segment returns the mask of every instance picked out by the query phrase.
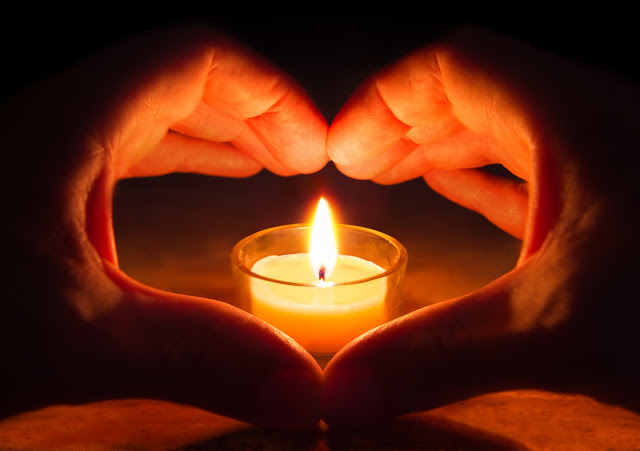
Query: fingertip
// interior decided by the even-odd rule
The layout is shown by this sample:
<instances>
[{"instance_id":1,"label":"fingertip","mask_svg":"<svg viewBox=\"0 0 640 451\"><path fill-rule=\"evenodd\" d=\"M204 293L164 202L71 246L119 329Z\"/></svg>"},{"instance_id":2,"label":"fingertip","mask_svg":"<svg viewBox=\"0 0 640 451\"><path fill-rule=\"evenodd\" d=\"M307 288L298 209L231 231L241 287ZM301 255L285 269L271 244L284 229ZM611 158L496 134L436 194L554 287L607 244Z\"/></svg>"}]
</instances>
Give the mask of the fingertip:
<instances>
[{"instance_id":1,"label":"fingertip","mask_svg":"<svg viewBox=\"0 0 640 451\"><path fill-rule=\"evenodd\" d=\"M329 160L327 153L327 139L328 125L326 120L320 113L312 102L302 93L296 92L287 94L273 109L259 116L248 120L252 129L264 143L270 153L282 166L295 173L309 174L321 170Z\"/></svg>"},{"instance_id":2,"label":"fingertip","mask_svg":"<svg viewBox=\"0 0 640 451\"><path fill-rule=\"evenodd\" d=\"M395 177L392 175L394 174L384 173L371 179L373 182L379 185L387 186L396 184L401 182L405 180L403 180Z\"/></svg>"},{"instance_id":3,"label":"fingertip","mask_svg":"<svg viewBox=\"0 0 640 451\"><path fill-rule=\"evenodd\" d=\"M304 174L311 174L319 171L323 169L327 164L330 160L324 151L321 155L318 151L315 156L309 159L305 160L298 160L294 162L289 166L295 168L295 173Z\"/></svg>"},{"instance_id":4,"label":"fingertip","mask_svg":"<svg viewBox=\"0 0 640 451\"><path fill-rule=\"evenodd\" d=\"M367 180L368 178L366 173L361 170L359 165L345 165L339 164L334 162L337 169L343 174L353 179L358 180Z\"/></svg>"},{"instance_id":5,"label":"fingertip","mask_svg":"<svg viewBox=\"0 0 640 451\"><path fill-rule=\"evenodd\" d=\"M453 171L447 170L431 170L422 175L422 177L430 188L444 196L442 193L449 184L451 176L450 176Z\"/></svg>"},{"instance_id":6,"label":"fingertip","mask_svg":"<svg viewBox=\"0 0 640 451\"><path fill-rule=\"evenodd\" d=\"M342 124L341 116L343 114L344 106L343 108L336 116L336 117L328 129L326 143L326 149L328 157L338 166L348 166L350 162L349 157L349 152L344 150L347 145L345 141L348 137L348 128Z\"/></svg>"},{"instance_id":7,"label":"fingertip","mask_svg":"<svg viewBox=\"0 0 640 451\"><path fill-rule=\"evenodd\" d=\"M328 126L328 122L315 107L315 105L311 104L312 111L309 115L309 121L308 130L301 134L301 138L297 143L296 149L287 156L297 157L297 155L303 155L305 159L295 162L296 168L300 173L307 174L314 173L323 169L330 160L327 150Z\"/></svg>"},{"instance_id":8,"label":"fingertip","mask_svg":"<svg viewBox=\"0 0 640 451\"><path fill-rule=\"evenodd\" d=\"M376 87L374 78L359 88L349 99L333 120L329 128L327 138L327 155L336 163L343 166L354 166L359 165L365 167L405 136L412 127L399 121L385 103L381 99Z\"/></svg>"}]
</instances>

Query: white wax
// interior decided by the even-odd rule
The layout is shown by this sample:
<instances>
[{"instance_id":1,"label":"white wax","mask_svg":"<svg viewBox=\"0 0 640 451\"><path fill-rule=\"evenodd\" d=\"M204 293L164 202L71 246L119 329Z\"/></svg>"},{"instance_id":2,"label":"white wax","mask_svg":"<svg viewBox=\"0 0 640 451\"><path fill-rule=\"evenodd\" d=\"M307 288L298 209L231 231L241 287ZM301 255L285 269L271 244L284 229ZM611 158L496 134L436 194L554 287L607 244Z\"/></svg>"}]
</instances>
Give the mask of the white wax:
<instances>
[{"instance_id":1,"label":"white wax","mask_svg":"<svg viewBox=\"0 0 640 451\"><path fill-rule=\"evenodd\" d=\"M310 254L304 253L265 257L254 264L251 271L262 276L277 280L295 283L312 284L317 286L298 286L272 282L254 278L252 282L252 313L271 324L294 339L309 351L318 354L331 354L336 352L347 343L367 331L388 321L384 302L387 290L385 277L357 283L347 283L369 278L384 272L384 269L372 262L353 256L339 255L334 269L329 279L323 283L317 279L311 267Z\"/></svg>"}]
</instances>

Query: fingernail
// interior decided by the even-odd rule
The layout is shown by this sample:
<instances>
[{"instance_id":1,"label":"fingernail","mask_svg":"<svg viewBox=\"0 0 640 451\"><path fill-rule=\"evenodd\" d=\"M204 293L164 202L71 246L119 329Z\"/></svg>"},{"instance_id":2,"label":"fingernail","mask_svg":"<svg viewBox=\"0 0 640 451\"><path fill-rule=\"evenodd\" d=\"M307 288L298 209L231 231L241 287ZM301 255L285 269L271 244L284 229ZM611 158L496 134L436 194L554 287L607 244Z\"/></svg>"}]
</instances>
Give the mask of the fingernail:
<instances>
[{"instance_id":1,"label":"fingernail","mask_svg":"<svg viewBox=\"0 0 640 451\"><path fill-rule=\"evenodd\" d=\"M320 418L320 404L321 382L317 376L306 370L296 368L277 370L266 379L262 387L260 401L263 411L264 425L274 427L290 429L309 429L318 425Z\"/></svg>"}]
</instances>

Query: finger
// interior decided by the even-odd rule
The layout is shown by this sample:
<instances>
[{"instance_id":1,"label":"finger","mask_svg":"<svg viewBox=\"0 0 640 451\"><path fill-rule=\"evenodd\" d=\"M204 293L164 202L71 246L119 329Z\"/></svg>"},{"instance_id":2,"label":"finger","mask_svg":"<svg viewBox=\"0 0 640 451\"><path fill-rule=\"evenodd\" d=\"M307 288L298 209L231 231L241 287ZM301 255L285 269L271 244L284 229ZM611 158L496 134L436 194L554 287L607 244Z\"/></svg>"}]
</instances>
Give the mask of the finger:
<instances>
[{"instance_id":1,"label":"finger","mask_svg":"<svg viewBox=\"0 0 640 451\"><path fill-rule=\"evenodd\" d=\"M452 162L459 161L466 167L466 161L473 160L499 162L520 177L528 178L531 172L532 125L522 101L515 96L510 86L493 74L498 71L488 64L480 65L464 40L456 36L446 43L425 48L411 54L377 75L354 94L336 117L329 131L327 148L329 155L348 175L352 167L374 164L377 157L401 139L427 145L426 150L451 150L451 155L444 155ZM460 159L457 146L447 146L447 140L458 135L467 128L480 139L491 139L497 144L486 148L481 145L473 145L466 148L464 158ZM517 49L502 45L517 56ZM488 39L480 33L481 38Z\"/></svg>"},{"instance_id":2,"label":"finger","mask_svg":"<svg viewBox=\"0 0 640 451\"><path fill-rule=\"evenodd\" d=\"M488 159L487 155L492 146L497 145L490 138L479 136L469 130L465 130L446 140L439 142L416 145L412 152L407 154L393 166L387 166L386 170L372 178L376 183L387 184L394 184L422 176L432 170L450 170L479 167L494 163Z\"/></svg>"},{"instance_id":3,"label":"finger","mask_svg":"<svg viewBox=\"0 0 640 451\"><path fill-rule=\"evenodd\" d=\"M331 125L327 139L327 151L330 157L342 172L354 178L372 178L383 172L411 153L420 143L435 142L450 137L460 131L460 124L451 116L446 113L441 105L429 112L432 116L433 122L421 121L417 123L403 122L389 106L383 92L385 83L395 84L394 78L385 72L375 76L356 92L339 112ZM441 102L441 93L433 92L434 99L426 99L436 103Z\"/></svg>"},{"instance_id":4,"label":"finger","mask_svg":"<svg viewBox=\"0 0 640 451\"><path fill-rule=\"evenodd\" d=\"M433 305L407 315L370 332L351 343L337 354L325 369L323 393L323 420L333 427L347 427L380 422L395 416L429 409L499 389L533 387L534 380L539 388L558 374L564 344L559 338L555 341L544 327L533 331L531 323L545 316L545 312L522 313L523 305L515 305L510 292L517 282L510 274L482 290L461 298Z\"/></svg>"},{"instance_id":5,"label":"finger","mask_svg":"<svg viewBox=\"0 0 640 451\"><path fill-rule=\"evenodd\" d=\"M104 347L95 349L91 362L104 358L105 362L96 362L101 373L100 382L106 392L112 391L119 396L152 397L201 407L214 412L264 426L291 428L312 428L319 422L319 404L321 380L321 370L311 356L292 340L270 326L243 312L224 303L163 292L144 287L110 266L107 273L118 284L124 295L118 305L101 314L94 322L94 326L107 331L109 340ZM105 356L98 355L101 349L105 350Z\"/></svg>"},{"instance_id":6,"label":"finger","mask_svg":"<svg viewBox=\"0 0 640 451\"><path fill-rule=\"evenodd\" d=\"M190 115L172 126L172 130L176 131L183 135L217 143L229 143L238 149L252 157L273 173L285 176L292 175L298 172L284 166L271 152L253 131L247 122L222 111L218 108L201 101ZM153 157L154 152L148 156ZM179 160L180 155L176 154Z\"/></svg>"},{"instance_id":7,"label":"finger","mask_svg":"<svg viewBox=\"0 0 640 451\"><path fill-rule=\"evenodd\" d=\"M434 171L427 173L424 177L430 187L445 197L462 206L482 214L490 221L501 229L519 239L524 239L528 210L528 191L525 183L491 175L483 171L470 169L468 170L446 171Z\"/></svg>"},{"instance_id":8,"label":"finger","mask_svg":"<svg viewBox=\"0 0 640 451\"><path fill-rule=\"evenodd\" d=\"M203 96L205 102L238 119L243 120L277 160L286 167L297 172L308 173L321 169L327 163L326 146L327 123L317 108L298 84L281 72L238 46L230 44L218 47L212 60Z\"/></svg>"},{"instance_id":9,"label":"finger","mask_svg":"<svg viewBox=\"0 0 640 451\"><path fill-rule=\"evenodd\" d=\"M193 26L158 31L130 40L125 48L117 46L91 58L64 74L61 97L71 99L65 106L69 111L82 111L85 115L76 121L76 128L85 131L96 152L105 151L114 157L114 171L117 178L126 175L129 168L148 156L147 162L153 161L151 153L171 129L191 137L218 142L230 142L274 172L287 175L302 172L312 172L324 166L328 160L325 148L327 123L298 84L277 69L242 47L202 27ZM170 154L164 154L161 166L163 171L169 170ZM182 155L175 153L176 165L184 165ZM214 167L216 154L205 167ZM113 72L113 68L127 67L126 71ZM103 87L97 93L95 86Z\"/></svg>"},{"instance_id":10,"label":"finger","mask_svg":"<svg viewBox=\"0 0 640 451\"><path fill-rule=\"evenodd\" d=\"M411 126L403 123L393 114L380 96L374 79L357 90L337 114L332 123L327 136L327 150L330 158L340 167L347 168L366 164L380 155L404 139Z\"/></svg>"},{"instance_id":11,"label":"finger","mask_svg":"<svg viewBox=\"0 0 640 451\"><path fill-rule=\"evenodd\" d=\"M381 173L386 173L389 167L394 168L411 157L415 152L416 144L407 139L400 139L392 144L373 159L364 163L360 163L349 165L336 164L336 167L343 173L351 178L363 180L372 179L377 179Z\"/></svg>"},{"instance_id":12,"label":"finger","mask_svg":"<svg viewBox=\"0 0 640 451\"><path fill-rule=\"evenodd\" d=\"M255 174L262 169L262 165L253 158L226 142L214 142L193 138L176 133L169 133L158 145L155 149L133 165L129 167L124 177L140 177L160 175L175 172L184 172L231 177L247 177Z\"/></svg>"}]
</instances>

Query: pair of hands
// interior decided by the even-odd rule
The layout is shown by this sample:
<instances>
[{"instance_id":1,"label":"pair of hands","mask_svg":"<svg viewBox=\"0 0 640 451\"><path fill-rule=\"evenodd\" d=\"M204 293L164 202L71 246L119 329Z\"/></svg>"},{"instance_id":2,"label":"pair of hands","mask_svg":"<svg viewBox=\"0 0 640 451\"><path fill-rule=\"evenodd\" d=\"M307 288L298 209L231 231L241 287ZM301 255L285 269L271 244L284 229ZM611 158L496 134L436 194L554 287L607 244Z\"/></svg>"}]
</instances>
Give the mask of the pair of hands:
<instances>
[{"instance_id":1,"label":"pair of hands","mask_svg":"<svg viewBox=\"0 0 640 451\"><path fill-rule=\"evenodd\" d=\"M481 30L460 30L438 44L417 51L374 76L356 92L329 126L305 93L289 77L240 46L205 29L194 27L150 33L96 56L16 97L2 109L2 140L10 173L3 179L3 246L11 267L3 270L5 293L1 323L3 414L45 404L115 397L152 397L190 404L258 424L295 428L312 427L321 416L333 427L359 424L432 407L491 390L519 387L579 390L638 408L638 364L635 356L640 336L634 324L640 310L629 291L637 269L638 231L635 126L640 119L640 92L627 82ZM523 239L521 258L514 270L477 292L414 312L352 342L331 361L324 373L304 350L268 325L224 303L158 291L130 279L118 269L111 222L111 195L117 179L181 171L236 177L249 176L264 168L281 175L318 172L331 158L345 175L389 184L421 176L439 193L482 214L507 232ZM494 178L476 168L498 162L529 183Z\"/></svg>"}]
</instances>

